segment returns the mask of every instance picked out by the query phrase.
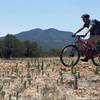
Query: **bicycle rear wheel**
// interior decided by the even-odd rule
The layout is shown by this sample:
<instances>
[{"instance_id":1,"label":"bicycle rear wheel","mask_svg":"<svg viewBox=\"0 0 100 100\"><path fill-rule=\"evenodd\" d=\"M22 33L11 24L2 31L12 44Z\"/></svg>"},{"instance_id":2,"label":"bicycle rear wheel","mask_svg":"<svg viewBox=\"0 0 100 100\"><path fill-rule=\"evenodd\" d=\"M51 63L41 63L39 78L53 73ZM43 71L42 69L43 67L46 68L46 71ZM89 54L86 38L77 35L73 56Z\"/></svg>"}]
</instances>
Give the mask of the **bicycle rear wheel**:
<instances>
[{"instance_id":1,"label":"bicycle rear wheel","mask_svg":"<svg viewBox=\"0 0 100 100\"><path fill-rule=\"evenodd\" d=\"M97 66L100 66L100 41L96 43L95 48L96 48L95 53L96 56L94 57L92 57L93 64Z\"/></svg>"},{"instance_id":2,"label":"bicycle rear wheel","mask_svg":"<svg viewBox=\"0 0 100 100\"><path fill-rule=\"evenodd\" d=\"M69 67L74 66L78 63L80 56L78 48L74 45L69 45L67 46L66 46L63 48L61 52L60 59L62 63L65 67Z\"/></svg>"},{"instance_id":3,"label":"bicycle rear wheel","mask_svg":"<svg viewBox=\"0 0 100 100\"><path fill-rule=\"evenodd\" d=\"M92 58L93 64L97 66L100 66L100 54L98 54L98 56Z\"/></svg>"}]
</instances>

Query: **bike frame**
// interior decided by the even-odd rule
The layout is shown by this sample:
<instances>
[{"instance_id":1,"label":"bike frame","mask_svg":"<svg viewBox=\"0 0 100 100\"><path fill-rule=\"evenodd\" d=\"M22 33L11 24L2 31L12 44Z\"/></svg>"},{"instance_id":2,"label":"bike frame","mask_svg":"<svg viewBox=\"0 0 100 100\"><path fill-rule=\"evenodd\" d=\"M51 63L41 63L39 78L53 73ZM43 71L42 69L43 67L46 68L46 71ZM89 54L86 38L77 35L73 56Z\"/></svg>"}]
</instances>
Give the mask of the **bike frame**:
<instances>
[{"instance_id":1,"label":"bike frame","mask_svg":"<svg viewBox=\"0 0 100 100\"><path fill-rule=\"evenodd\" d=\"M80 38L85 36L83 35L76 35L75 38L76 36L75 41L76 42L74 42L76 46L77 46L80 52L81 50L84 55L87 51L88 50L93 50L93 46L92 46L84 41L85 40L83 40ZM93 57L97 57L99 55L100 57L100 53L97 53L92 55ZM80 47L78 47L78 46L79 46ZM94 48L94 50L95 50L95 49Z\"/></svg>"},{"instance_id":2,"label":"bike frame","mask_svg":"<svg viewBox=\"0 0 100 100\"><path fill-rule=\"evenodd\" d=\"M80 47L82 49L87 48L88 49L92 49L92 47L83 40L80 38L84 36L78 35L77 35L75 39L75 45Z\"/></svg>"}]
</instances>

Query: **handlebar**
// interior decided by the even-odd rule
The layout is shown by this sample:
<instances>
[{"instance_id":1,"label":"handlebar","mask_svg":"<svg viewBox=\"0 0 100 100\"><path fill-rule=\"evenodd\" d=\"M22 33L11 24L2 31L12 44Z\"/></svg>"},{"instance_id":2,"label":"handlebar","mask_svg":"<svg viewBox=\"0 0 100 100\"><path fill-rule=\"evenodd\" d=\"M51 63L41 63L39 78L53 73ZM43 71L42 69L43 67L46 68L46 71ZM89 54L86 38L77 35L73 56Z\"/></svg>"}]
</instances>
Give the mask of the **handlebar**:
<instances>
[{"instance_id":1,"label":"handlebar","mask_svg":"<svg viewBox=\"0 0 100 100\"><path fill-rule=\"evenodd\" d=\"M85 35L77 35L73 34L72 37L85 37Z\"/></svg>"}]
</instances>

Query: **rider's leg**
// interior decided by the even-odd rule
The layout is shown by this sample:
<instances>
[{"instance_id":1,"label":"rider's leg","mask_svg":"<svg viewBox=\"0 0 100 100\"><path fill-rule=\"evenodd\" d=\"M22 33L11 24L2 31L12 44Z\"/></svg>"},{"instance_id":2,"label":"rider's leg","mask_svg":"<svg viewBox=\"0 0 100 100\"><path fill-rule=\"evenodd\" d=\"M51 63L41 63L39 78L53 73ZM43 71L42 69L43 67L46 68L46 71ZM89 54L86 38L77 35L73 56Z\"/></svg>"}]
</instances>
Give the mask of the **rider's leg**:
<instances>
[{"instance_id":1,"label":"rider's leg","mask_svg":"<svg viewBox=\"0 0 100 100\"><path fill-rule=\"evenodd\" d=\"M88 62L89 59L93 57L92 56L93 52L90 50L88 48L85 54L85 58L80 60L83 60L81 61Z\"/></svg>"},{"instance_id":2,"label":"rider's leg","mask_svg":"<svg viewBox=\"0 0 100 100\"><path fill-rule=\"evenodd\" d=\"M89 59L92 58L93 53L92 48L94 47L95 43L93 39L94 38L89 38L87 41L87 45L88 45L90 49L87 48L86 52L85 53L85 58L80 60L83 60L81 61L88 62Z\"/></svg>"},{"instance_id":3,"label":"rider's leg","mask_svg":"<svg viewBox=\"0 0 100 100\"><path fill-rule=\"evenodd\" d=\"M87 62L89 59L93 57L93 55L94 51L92 50L95 46L98 41L100 41L100 35L95 35L91 37L87 40L87 43L90 48L90 51L88 48L85 54L85 58L80 60Z\"/></svg>"}]
</instances>

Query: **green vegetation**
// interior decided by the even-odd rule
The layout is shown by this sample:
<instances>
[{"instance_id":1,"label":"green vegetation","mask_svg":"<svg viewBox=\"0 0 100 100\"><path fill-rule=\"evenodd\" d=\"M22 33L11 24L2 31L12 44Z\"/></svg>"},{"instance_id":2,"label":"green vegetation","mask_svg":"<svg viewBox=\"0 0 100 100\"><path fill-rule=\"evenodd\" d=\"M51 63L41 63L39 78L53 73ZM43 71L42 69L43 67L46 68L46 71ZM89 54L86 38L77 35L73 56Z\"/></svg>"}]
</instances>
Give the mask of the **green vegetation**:
<instances>
[{"instance_id":1,"label":"green vegetation","mask_svg":"<svg viewBox=\"0 0 100 100\"><path fill-rule=\"evenodd\" d=\"M42 50L38 43L29 41L30 40L22 41L17 39L16 36L8 34L9 35L7 35L3 38L0 39L0 57L3 58L19 57L33 57L48 56L59 56L60 52L60 49L52 49L48 51L46 51Z\"/></svg>"},{"instance_id":2,"label":"green vegetation","mask_svg":"<svg viewBox=\"0 0 100 100\"><path fill-rule=\"evenodd\" d=\"M13 57L34 57L35 55L35 57L40 55L41 49L37 43L35 42L25 41L21 41L17 39L15 39L17 38L13 35L8 34L7 36L0 40L0 57L8 58Z\"/></svg>"}]
</instances>

